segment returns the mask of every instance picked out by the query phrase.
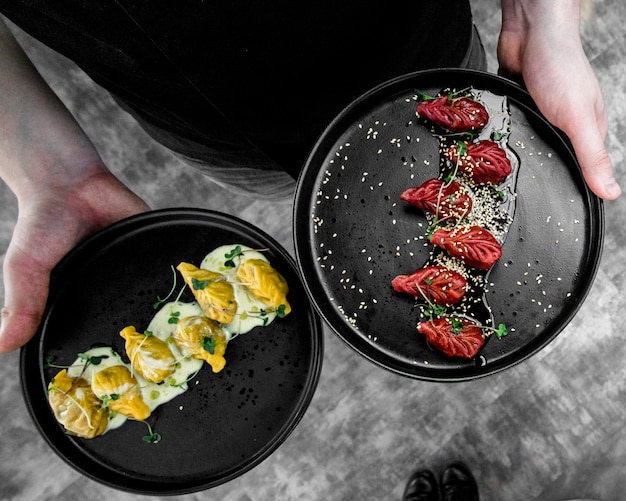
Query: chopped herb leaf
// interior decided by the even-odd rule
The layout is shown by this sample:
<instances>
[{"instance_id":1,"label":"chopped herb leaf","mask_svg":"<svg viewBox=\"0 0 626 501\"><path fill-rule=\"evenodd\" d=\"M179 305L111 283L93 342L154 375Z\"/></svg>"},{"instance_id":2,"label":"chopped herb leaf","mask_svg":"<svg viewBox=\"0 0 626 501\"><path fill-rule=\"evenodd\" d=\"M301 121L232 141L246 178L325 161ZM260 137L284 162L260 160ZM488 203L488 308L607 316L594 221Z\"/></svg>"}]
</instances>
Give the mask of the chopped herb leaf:
<instances>
[{"instance_id":1,"label":"chopped herb leaf","mask_svg":"<svg viewBox=\"0 0 626 501\"><path fill-rule=\"evenodd\" d=\"M461 332L463 325L461 320L457 317L451 317L450 320L452 324L453 328L452 329L452 333L457 334Z\"/></svg>"},{"instance_id":2,"label":"chopped herb leaf","mask_svg":"<svg viewBox=\"0 0 626 501\"><path fill-rule=\"evenodd\" d=\"M203 280L199 280L195 278L192 277L192 286L194 290L202 290L207 287L210 283L211 282L207 279Z\"/></svg>"},{"instance_id":3,"label":"chopped herb leaf","mask_svg":"<svg viewBox=\"0 0 626 501\"><path fill-rule=\"evenodd\" d=\"M284 318L286 314L285 313L286 305L284 304L280 304L277 309L276 312L277 316L280 318Z\"/></svg>"},{"instance_id":4,"label":"chopped herb leaf","mask_svg":"<svg viewBox=\"0 0 626 501\"><path fill-rule=\"evenodd\" d=\"M204 349L209 353L213 355L214 353L215 355L216 340L212 337L204 337L203 344Z\"/></svg>"}]
</instances>

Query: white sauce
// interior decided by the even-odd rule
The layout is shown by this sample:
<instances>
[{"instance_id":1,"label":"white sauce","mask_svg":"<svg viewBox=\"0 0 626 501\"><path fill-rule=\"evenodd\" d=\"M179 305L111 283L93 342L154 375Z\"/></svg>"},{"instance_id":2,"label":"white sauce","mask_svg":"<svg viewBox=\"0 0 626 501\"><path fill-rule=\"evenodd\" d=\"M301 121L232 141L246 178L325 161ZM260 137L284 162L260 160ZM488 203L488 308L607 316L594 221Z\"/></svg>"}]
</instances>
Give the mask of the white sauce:
<instances>
[{"instance_id":1,"label":"white sauce","mask_svg":"<svg viewBox=\"0 0 626 501\"><path fill-rule=\"evenodd\" d=\"M204 365L204 361L184 357L170 338L176 328L176 322L169 322L174 318L182 319L189 316L202 316L203 312L197 302L172 301L162 305L145 330L167 343L177 362L177 367L174 373L159 384L150 382L134 371L131 365L123 361L120 355L110 347L101 347L88 350L83 355L90 357L104 357L98 365L88 364L85 370L85 360L78 358L66 372L69 377L82 377L91 384L94 373L111 366L120 365L126 366L139 383L144 401L152 412L159 406L170 401L188 389L188 381L193 378ZM275 319L276 313L268 311L261 317L261 310L268 310L267 306L250 294L245 286L237 281L237 268L227 267L223 264L229 259L224 256L231 252L238 244L217 247L205 257L201 263L201 268L220 273L226 276L233 286L238 307L234 320L230 323L222 325L228 341L240 334L248 332L257 326L267 325ZM234 258L234 263L238 265L249 259L260 259L269 262L264 255L240 244L243 255ZM120 427L128 418L122 414L112 413L106 431Z\"/></svg>"},{"instance_id":2,"label":"white sauce","mask_svg":"<svg viewBox=\"0 0 626 501\"><path fill-rule=\"evenodd\" d=\"M219 246L204 257L199 267L225 275L234 288L235 297L238 307L235 317L231 323L221 325L229 341L237 335L246 333L258 326L268 325L276 318L276 314L262 302L251 295L245 285L238 282L237 275L237 267L228 267L223 264L229 259L224 256L230 253L238 244ZM269 262L263 254L246 246L239 244L243 254L232 259L237 266L249 259L260 259ZM262 310L266 312L264 316L260 314Z\"/></svg>"}]
</instances>

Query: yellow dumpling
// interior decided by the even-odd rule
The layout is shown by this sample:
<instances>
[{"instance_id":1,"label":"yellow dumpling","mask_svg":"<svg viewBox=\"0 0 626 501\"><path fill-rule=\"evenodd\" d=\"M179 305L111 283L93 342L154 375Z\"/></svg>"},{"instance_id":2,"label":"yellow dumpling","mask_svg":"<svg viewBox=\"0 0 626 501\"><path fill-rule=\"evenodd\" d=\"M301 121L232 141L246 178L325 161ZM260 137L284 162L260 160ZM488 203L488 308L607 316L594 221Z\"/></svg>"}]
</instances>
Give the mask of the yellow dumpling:
<instances>
[{"instance_id":1,"label":"yellow dumpling","mask_svg":"<svg viewBox=\"0 0 626 501\"><path fill-rule=\"evenodd\" d=\"M214 373L220 372L226 364L225 355L227 340L225 334L217 322L204 316L191 316L180 319L172 338L174 342L184 356L200 360L205 360L211 367Z\"/></svg>"},{"instance_id":2,"label":"yellow dumpling","mask_svg":"<svg viewBox=\"0 0 626 501\"><path fill-rule=\"evenodd\" d=\"M154 336L138 333L134 326L127 326L119 334L126 340L125 349L134 370L148 381L155 383L159 383L174 372L176 368L176 360L169 348L166 342Z\"/></svg>"},{"instance_id":3,"label":"yellow dumpling","mask_svg":"<svg viewBox=\"0 0 626 501\"><path fill-rule=\"evenodd\" d=\"M92 390L88 381L80 377L70 378L64 368L53 378L48 387L48 400L57 420L69 432L83 438L93 438L104 433L108 425L108 411L102 406L102 402Z\"/></svg>"},{"instance_id":4,"label":"yellow dumpling","mask_svg":"<svg viewBox=\"0 0 626 501\"><path fill-rule=\"evenodd\" d=\"M199 268L189 263L182 262L178 265L177 269L181 274L185 282L190 288L198 303L206 316L223 324L231 323L237 311L237 305L232 284L230 284L225 276L219 273Z\"/></svg>"},{"instance_id":5,"label":"yellow dumpling","mask_svg":"<svg viewBox=\"0 0 626 501\"><path fill-rule=\"evenodd\" d=\"M288 289L288 285L284 277L267 262L261 259L249 259L240 264L237 271L237 279L247 287L251 294L265 304L279 310L282 304L285 311L281 312L285 315L291 312L291 307L287 300Z\"/></svg>"},{"instance_id":6,"label":"yellow dumpling","mask_svg":"<svg viewBox=\"0 0 626 501\"><path fill-rule=\"evenodd\" d=\"M147 404L144 402L140 387L137 380L131 373L126 366L120 365L116 365L102 369L94 374L92 380L92 388L95 394L102 400L106 400L107 404L110 409L128 417L138 420L145 420L150 416L151 411Z\"/></svg>"}]
</instances>

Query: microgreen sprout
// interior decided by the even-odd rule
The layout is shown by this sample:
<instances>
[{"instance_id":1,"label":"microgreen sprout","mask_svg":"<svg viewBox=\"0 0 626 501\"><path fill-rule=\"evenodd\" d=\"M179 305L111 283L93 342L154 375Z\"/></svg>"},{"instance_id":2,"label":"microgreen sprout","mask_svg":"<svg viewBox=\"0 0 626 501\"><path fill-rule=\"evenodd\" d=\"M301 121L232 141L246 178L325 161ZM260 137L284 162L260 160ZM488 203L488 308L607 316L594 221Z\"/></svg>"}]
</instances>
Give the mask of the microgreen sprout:
<instances>
[{"instance_id":1,"label":"microgreen sprout","mask_svg":"<svg viewBox=\"0 0 626 501\"><path fill-rule=\"evenodd\" d=\"M436 99L436 97L431 96L427 94L419 89L414 89L414 93L416 94L418 100L421 101L427 101Z\"/></svg>"},{"instance_id":2,"label":"microgreen sprout","mask_svg":"<svg viewBox=\"0 0 626 501\"><path fill-rule=\"evenodd\" d=\"M432 302L417 282L416 281L416 286L426 304L421 306L422 312L431 322L436 318L443 317L446 313L446 307L443 305L439 305ZM486 335L490 335L493 331L498 339L500 339L508 334L508 330L505 324L500 323L497 328L484 325L477 325L482 331L488 331ZM460 333L463 327L463 323L459 317L452 315L448 317L448 318L452 325L452 333L456 334ZM429 279L424 280L427 285L429 285L433 282Z\"/></svg>"},{"instance_id":3,"label":"microgreen sprout","mask_svg":"<svg viewBox=\"0 0 626 501\"><path fill-rule=\"evenodd\" d=\"M153 431L151 426L147 422L143 421L146 425L148 429L148 433L141 438L144 442L153 444L158 443L161 439L162 438L160 434Z\"/></svg>"},{"instance_id":4,"label":"microgreen sprout","mask_svg":"<svg viewBox=\"0 0 626 501\"><path fill-rule=\"evenodd\" d=\"M455 101L465 97L468 97L470 95L471 87L467 87L456 91L449 91L447 95L448 99L452 101Z\"/></svg>"},{"instance_id":5,"label":"microgreen sprout","mask_svg":"<svg viewBox=\"0 0 626 501\"><path fill-rule=\"evenodd\" d=\"M229 252L224 255L225 259L224 266L228 268L234 268L238 265L235 262L235 258L241 258L245 252L263 252L269 250L268 248L258 249L251 249L243 250L241 246L237 245Z\"/></svg>"},{"instance_id":6,"label":"microgreen sprout","mask_svg":"<svg viewBox=\"0 0 626 501\"><path fill-rule=\"evenodd\" d=\"M186 390L188 386L187 386L190 381L197 375L199 371L196 371L185 378L181 381L179 382L172 378L167 380L170 387L184 389L182 390Z\"/></svg>"},{"instance_id":7,"label":"microgreen sprout","mask_svg":"<svg viewBox=\"0 0 626 501\"><path fill-rule=\"evenodd\" d=\"M505 324L501 323L497 327L493 327L485 325L476 324L476 326L482 330L486 337L494 333L498 339L501 339L508 334L508 330ZM456 334L460 333L463 327L462 320L458 317L454 316L450 316L449 319L452 325L452 333Z\"/></svg>"},{"instance_id":8,"label":"microgreen sprout","mask_svg":"<svg viewBox=\"0 0 626 501\"><path fill-rule=\"evenodd\" d=\"M63 369L64 368L68 368L68 366L63 366L56 364L53 363L56 357L50 355L50 356L45 357L44 363L43 366L44 369L53 368Z\"/></svg>"},{"instance_id":9,"label":"microgreen sprout","mask_svg":"<svg viewBox=\"0 0 626 501\"><path fill-rule=\"evenodd\" d=\"M224 261L224 266L227 267L232 268L236 267L234 260L237 257L239 257L244 254L240 245L237 245L229 252L224 255L226 259L225 263Z\"/></svg>"},{"instance_id":10,"label":"microgreen sprout","mask_svg":"<svg viewBox=\"0 0 626 501\"><path fill-rule=\"evenodd\" d=\"M469 95L471 87L467 87L457 91L450 90L447 94L447 99L453 102ZM415 93L419 101L426 101L433 100L437 99L443 96L431 96L427 94L423 91L418 89L414 89L414 93Z\"/></svg>"},{"instance_id":11,"label":"microgreen sprout","mask_svg":"<svg viewBox=\"0 0 626 501\"><path fill-rule=\"evenodd\" d=\"M500 323L497 328L487 327L482 327L483 329L487 329L495 333L496 337L500 339L505 336L508 335L508 330L505 324L501 323Z\"/></svg>"},{"instance_id":12,"label":"microgreen sprout","mask_svg":"<svg viewBox=\"0 0 626 501\"><path fill-rule=\"evenodd\" d=\"M109 355L91 356L83 353L79 353L78 358L85 363L85 367L89 364L98 366L104 359L110 358L107 356Z\"/></svg>"},{"instance_id":13,"label":"microgreen sprout","mask_svg":"<svg viewBox=\"0 0 626 501\"><path fill-rule=\"evenodd\" d=\"M84 353L79 353L77 357L83 363L81 372L77 379L83 376L89 365L93 365L97 366L105 359L109 358L108 355L91 356ZM73 366L63 366L53 363L55 358L54 356L46 356L43 365L44 369L52 368L63 369L69 369ZM59 390L54 384L54 378L52 378L51 383L52 387L48 388ZM77 364L78 366L81 364Z\"/></svg>"},{"instance_id":14,"label":"microgreen sprout","mask_svg":"<svg viewBox=\"0 0 626 501\"><path fill-rule=\"evenodd\" d=\"M435 303L428 297L424 291L417 282L415 284L417 289L424 300L426 304L421 306L422 311L425 316L431 321L435 318L441 317L445 314L446 310L445 305L440 305ZM433 282L429 279L425 279L425 283L429 285Z\"/></svg>"},{"instance_id":15,"label":"microgreen sprout","mask_svg":"<svg viewBox=\"0 0 626 501\"><path fill-rule=\"evenodd\" d=\"M446 188L457 178L459 167L462 157L467 154L467 141L455 141L458 149L458 155L453 170L448 173L443 179L445 185L442 185L442 189Z\"/></svg>"},{"instance_id":16,"label":"microgreen sprout","mask_svg":"<svg viewBox=\"0 0 626 501\"><path fill-rule=\"evenodd\" d=\"M102 407L106 409L109 405L110 401L115 401L119 399L121 395L113 393L115 394L103 395L99 397L102 402Z\"/></svg>"},{"instance_id":17,"label":"microgreen sprout","mask_svg":"<svg viewBox=\"0 0 626 501\"><path fill-rule=\"evenodd\" d=\"M268 314L275 313L277 317L282 318L286 316L286 304L281 304L275 308L271 308L245 311L240 315L247 317L256 317L262 319L262 325L265 326L269 323L269 319Z\"/></svg>"},{"instance_id":18,"label":"microgreen sprout","mask_svg":"<svg viewBox=\"0 0 626 501\"><path fill-rule=\"evenodd\" d=\"M177 276L175 268L172 266L170 266L171 269L173 274L173 278L174 278L172 287L166 296L163 298L157 295L157 302L154 303L153 308L156 309L163 303L169 299L173 293L176 287L177 283Z\"/></svg>"}]
</instances>

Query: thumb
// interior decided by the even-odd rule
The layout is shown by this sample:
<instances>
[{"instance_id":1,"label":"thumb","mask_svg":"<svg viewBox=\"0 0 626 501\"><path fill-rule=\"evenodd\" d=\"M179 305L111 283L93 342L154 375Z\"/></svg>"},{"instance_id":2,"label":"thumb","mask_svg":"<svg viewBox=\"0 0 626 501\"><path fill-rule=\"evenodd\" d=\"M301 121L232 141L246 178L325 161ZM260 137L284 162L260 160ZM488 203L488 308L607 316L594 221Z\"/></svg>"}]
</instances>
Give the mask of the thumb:
<instances>
[{"instance_id":1,"label":"thumb","mask_svg":"<svg viewBox=\"0 0 626 501\"><path fill-rule=\"evenodd\" d=\"M46 307L52 270L59 262L81 239L97 230L125 217L149 210L147 205L107 171L100 174L91 176L78 187L66 188L60 192L56 191L39 198L33 197L19 204L18 219L4 261L5 305L0 316L0 353L5 353L18 348L31 339L37 331Z\"/></svg>"},{"instance_id":2,"label":"thumb","mask_svg":"<svg viewBox=\"0 0 626 501\"><path fill-rule=\"evenodd\" d=\"M613 200L617 198L621 195L621 189L614 176L612 164L610 157L605 147L603 136L597 128L589 127L579 129L569 134L570 139L585 179L590 189L599 197L608 200Z\"/></svg>"},{"instance_id":3,"label":"thumb","mask_svg":"<svg viewBox=\"0 0 626 501\"><path fill-rule=\"evenodd\" d=\"M7 253L4 264L5 304L0 316L0 353L7 353L20 347L32 338L36 332L41 321L46 304L48 294L50 270L25 256L17 256Z\"/></svg>"}]
</instances>

